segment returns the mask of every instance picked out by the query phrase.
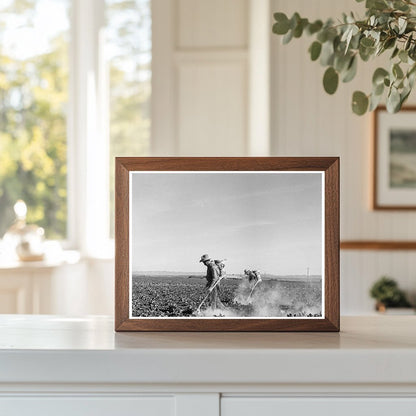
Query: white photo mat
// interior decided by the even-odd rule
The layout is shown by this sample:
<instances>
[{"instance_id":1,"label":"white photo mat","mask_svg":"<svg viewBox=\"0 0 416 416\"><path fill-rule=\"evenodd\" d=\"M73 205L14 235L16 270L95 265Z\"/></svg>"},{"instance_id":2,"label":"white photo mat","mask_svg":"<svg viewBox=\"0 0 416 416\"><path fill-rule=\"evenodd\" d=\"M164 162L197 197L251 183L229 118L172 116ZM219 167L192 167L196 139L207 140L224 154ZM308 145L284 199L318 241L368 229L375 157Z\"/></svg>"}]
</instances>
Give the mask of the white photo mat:
<instances>
[{"instance_id":1,"label":"white photo mat","mask_svg":"<svg viewBox=\"0 0 416 416\"><path fill-rule=\"evenodd\" d=\"M294 171L287 172L251 171L183 171L179 172L155 171L132 171L128 173L130 178L129 183L130 188L129 195L129 250L131 254L129 257L129 319L181 319L183 316L162 317L152 316L147 317L133 314L133 310L132 306L133 300L133 276L138 267L134 264L140 264L140 255L135 248L134 240L141 239L140 234L133 229L135 222L134 217L140 208L134 201L135 195L140 193L140 187L133 187L135 177L147 175L148 178L165 175L188 176L193 176L197 181L199 177L205 176L236 175L248 174L254 176L266 175L269 177L275 176L284 177L289 177L292 175L311 175L320 177L321 198L320 202L321 208L320 216L321 226L320 234L321 254L320 258L321 292L321 315L308 317L305 319L322 319L325 315L325 172L316 172ZM231 316L235 319L257 319L261 317L263 319L295 319L300 317L298 316L289 317L285 316ZM197 316L201 319L220 319L223 317L207 316ZM206 269L200 266L195 258L195 267L199 266L202 271ZM141 272L145 275L146 267ZM201 289L203 286L203 279L201 282ZM150 202L143 198L142 201ZM163 268L163 261L160 267ZM202 249L200 254L204 254Z\"/></svg>"}]
</instances>

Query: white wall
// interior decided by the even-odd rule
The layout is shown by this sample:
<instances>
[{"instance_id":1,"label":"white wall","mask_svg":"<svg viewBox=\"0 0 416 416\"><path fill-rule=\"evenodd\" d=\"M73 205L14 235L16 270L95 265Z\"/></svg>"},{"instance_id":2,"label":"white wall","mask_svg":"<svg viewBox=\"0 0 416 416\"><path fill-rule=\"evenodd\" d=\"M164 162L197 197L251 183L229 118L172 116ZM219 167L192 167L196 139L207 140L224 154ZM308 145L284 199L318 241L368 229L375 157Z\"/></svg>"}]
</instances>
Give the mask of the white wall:
<instances>
[{"instance_id":1,"label":"white wall","mask_svg":"<svg viewBox=\"0 0 416 416\"><path fill-rule=\"evenodd\" d=\"M372 73L378 62L360 63L358 70L359 76L349 84L341 84L334 97L327 95L322 89L322 79L324 68L315 62L311 63L307 50L312 40L308 37L293 40L289 45L282 45L280 37L272 36L272 83L271 87L272 107L272 154L282 156L305 156L332 155L341 157L341 240L416 240L416 212L402 212L372 211L370 204L372 172L371 134L372 128L370 115L359 117L352 114L350 107L352 91L359 89L370 93ZM416 295L416 269L415 252L355 251L341 251L341 309L343 314L366 313L372 310L373 303L367 294L372 282L385 273L395 277L404 289ZM272 12L281 11L291 14L295 11L311 19L341 16L341 12L360 11L359 15L363 16L363 5L350 0L272 0Z\"/></svg>"}]
</instances>

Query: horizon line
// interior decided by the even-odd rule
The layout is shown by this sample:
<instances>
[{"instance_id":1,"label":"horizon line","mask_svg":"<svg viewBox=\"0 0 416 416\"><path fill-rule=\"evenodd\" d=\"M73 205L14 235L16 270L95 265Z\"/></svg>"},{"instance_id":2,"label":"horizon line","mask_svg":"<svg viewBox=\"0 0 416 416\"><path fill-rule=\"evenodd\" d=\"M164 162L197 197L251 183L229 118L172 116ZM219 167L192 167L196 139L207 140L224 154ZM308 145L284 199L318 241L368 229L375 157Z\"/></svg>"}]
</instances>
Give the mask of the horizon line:
<instances>
[{"instance_id":1,"label":"horizon line","mask_svg":"<svg viewBox=\"0 0 416 416\"><path fill-rule=\"evenodd\" d=\"M202 275L206 275L206 272L186 271L161 270L134 270L133 269L132 274L145 273L166 273L187 274ZM261 275L285 276L309 276L306 274L279 274L268 272L260 272ZM238 273L230 272L226 272L225 275L237 275L239 274L244 275L244 272L236 272ZM310 274L309 277L317 276L321 277L323 275L321 274ZM255 270L257 269L252 269Z\"/></svg>"}]
</instances>

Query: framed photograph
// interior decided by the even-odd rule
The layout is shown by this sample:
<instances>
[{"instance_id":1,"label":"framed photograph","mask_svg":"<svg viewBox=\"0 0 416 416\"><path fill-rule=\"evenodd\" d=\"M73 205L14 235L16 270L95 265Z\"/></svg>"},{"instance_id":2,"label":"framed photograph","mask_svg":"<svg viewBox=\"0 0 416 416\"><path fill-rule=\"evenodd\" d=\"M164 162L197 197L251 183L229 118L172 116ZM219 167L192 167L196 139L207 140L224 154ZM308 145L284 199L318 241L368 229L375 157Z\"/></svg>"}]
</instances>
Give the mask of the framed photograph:
<instances>
[{"instance_id":1,"label":"framed photograph","mask_svg":"<svg viewBox=\"0 0 416 416\"><path fill-rule=\"evenodd\" d=\"M380 107L374 113L374 150L373 209L407 210L416 209L416 107L405 107L399 113L393 114L388 113L384 107Z\"/></svg>"},{"instance_id":2,"label":"framed photograph","mask_svg":"<svg viewBox=\"0 0 416 416\"><path fill-rule=\"evenodd\" d=\"M141 158L116 158L116 190L115 331L339 331L339 159L335 157L309 158Z\"/></svg>"}]
</instances>

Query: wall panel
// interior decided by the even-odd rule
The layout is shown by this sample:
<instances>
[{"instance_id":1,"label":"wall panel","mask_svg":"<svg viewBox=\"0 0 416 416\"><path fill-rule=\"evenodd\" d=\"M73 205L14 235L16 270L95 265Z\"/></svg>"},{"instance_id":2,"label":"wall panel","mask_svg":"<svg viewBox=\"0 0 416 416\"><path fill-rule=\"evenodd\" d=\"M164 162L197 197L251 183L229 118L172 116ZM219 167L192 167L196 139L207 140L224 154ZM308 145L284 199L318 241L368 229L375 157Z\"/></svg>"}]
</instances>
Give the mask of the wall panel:
<instances>
[{"instance_id":1,"label":"wall panel","mask_svg":"<svg viewBox=\"0 0 416 416\"><path fill-rule=\"evenodd\" d=\"M246 66L244 62L214 62L202 62L182 63L178 70L178 130L179 152L182 156L214 156L220 154L224 156L245 155L245 140L241 140L246 135L246 95L247 83Z\"/></svg>"},{"instance_id":2,"label":"wall panel","mask_svg":"<svg viewBox=\"0 0 416 416\"><path fill-rule=\"evenodd\" d=\"M187 48L191 49L220 48L246 48L248 41L248 0L178 0L178 6L177 11L178 15L177 36L178 48L183 49Z\"/></svg>"}]
</instances>

